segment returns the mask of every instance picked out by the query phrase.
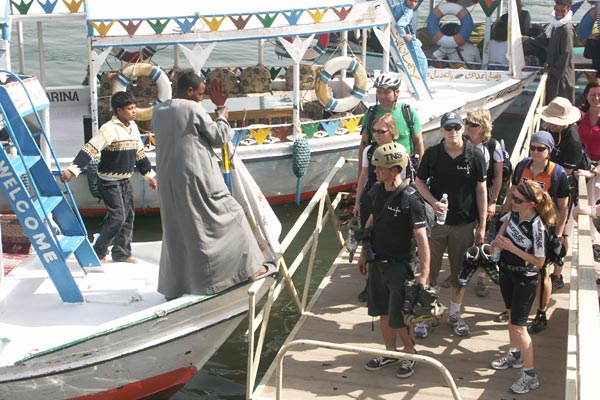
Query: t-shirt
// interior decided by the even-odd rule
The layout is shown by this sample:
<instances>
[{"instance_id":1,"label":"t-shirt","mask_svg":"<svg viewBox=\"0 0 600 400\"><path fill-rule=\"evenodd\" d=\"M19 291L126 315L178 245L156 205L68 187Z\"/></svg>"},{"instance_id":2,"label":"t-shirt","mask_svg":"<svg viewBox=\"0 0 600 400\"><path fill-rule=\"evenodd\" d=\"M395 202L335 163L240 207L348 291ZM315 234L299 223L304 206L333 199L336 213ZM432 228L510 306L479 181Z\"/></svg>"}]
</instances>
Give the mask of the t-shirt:
<instances>
[{"instance_id":1,"label":"t-shirt","mask_svg":"<svg viewBox=\"0 0 600 400\"><path fill-rule=\"evenodd\" d=\"M375 121L380 116L386 113L391 113L394 118L399 136L396 142L402 144L407 150L409 154L413 153L411 135L409 127L404 118L402 111L402 103L398 102L392 111L384 111L379 104L377 106L374 118L370 121ZM417 113L414 108L410 107L410 109L413 121L413 135L422 132L421 124ZM371 132L371 127L364 127L363 132L368 131L370 138L370 142L375 141ZM368 115L369 111L367 111L363 118L363 123L370 120Z\"/></svg>"},{"instance_id":2,"label":"t-shirt","mask_svg":"<svg viewBox=\"0 0 600 400\"><path fill-rule=\"evenodd\" d=\"M477 204L476 191L477 182L486 182L486 172L484 154L467 140L463 139L465 144L463 153L453 159L446 151L444 147L444 139L440 144L429 147L425 152L417 173L418 178L424 181L429 181L430 192L437 199L441 199L444 192L448 195L448 211L446 221L446 225L459 225L473 222L479 219L479 213ZM469 161L466 154L468 145L472 150L472 156Z\"/></svg>"},{"instance_id":3,"label":"t-shirt","mask_svg":"<svg viewBox=\"0 0 600 400\"><path fill-rule=\"evenodd\" d=\"M385 190L384 185L380 184L375 194L373 211L374 225L372 231L372 246L377 258L404 258L411 261L415 253L416 246L413 233L413 229L417 229L422 227L426 227L426 215L424 202L416 190L409 198L409 213L402 212L401 201L402 194L397 194L393 200L384 208L386 201L394 192Z\"/></svg>"},{"instance_id":4,"label":"t-shirt","mask_svg":"<svg viewBox=\"0 0 600 400\"><path fill-rule=\"evenodd\" d=\"M452 61L461 61L469 63L481 63L481 56L477 47L467 41L466 43L459 47L445 48L447 47L440 47L433 53L434 57L440 60L446 59Z\"/></svg>"},{"instance_id":5,"label":"t-shirt","mask_svg":"<svg viewBox=\"0 0 600 400\"><path fill-rule=\"evenodd\" d=\"M591 160L596 161L600 161L600 128L597 124L593 126L591 126L589 118L589 113L585 113L582 120L578 124L578 131L580 138L581 142L585 145L585 150Z\"/></svg>"},{"instance_id":6,"label":"t-shirt","mask_svg":"<svg viewBox=\"0 0 600 400\"><path fill-rule=\"evenodd\" d=\"M508 41L500 41L490 40L488 48L488 63L493 64L498 64L507 65L509 62L507 57L508 47Z\"/></svg>"}]
</instances>

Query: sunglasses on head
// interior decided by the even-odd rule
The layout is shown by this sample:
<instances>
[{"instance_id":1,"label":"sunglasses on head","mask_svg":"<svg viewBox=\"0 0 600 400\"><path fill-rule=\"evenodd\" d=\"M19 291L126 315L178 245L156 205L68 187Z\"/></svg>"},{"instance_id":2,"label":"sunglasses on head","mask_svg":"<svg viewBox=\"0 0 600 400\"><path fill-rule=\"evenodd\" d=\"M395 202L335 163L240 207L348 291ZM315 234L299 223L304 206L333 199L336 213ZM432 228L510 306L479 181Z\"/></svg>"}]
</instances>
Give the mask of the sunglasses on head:
<instances>
[{"instance_id":1,"label":"sunglasses on head","mask_svg":"<svg viewBox=\"0 0 600 400\"><path fill-rule=\"evenodd\" d=\"M473 122L469 120L465 120L465 125L469 126L470 127L477 128L475 127L480 127L481 125L477 123Z\"/></svg>"},{"instance_id":2,"label":"sunglasses on head","mask_svg":"<svg viewBox=\"0 0 600 400\"><path fill-rule=\"evenodd\" d=\"M452 131L452 130L456 131L460 131L462 128L462 126L458 124L450 124L442 126L444 127L442 128L447 131Z\"/></svg>"},{"instance_id":3,"label":"sunglasses on head","mask_svg":"<svg viewBox=\"0 0 600 400\"><path fill-rule=\"evenodd\" d=\"M530 145L530 151L544 152L548 148L545 146L538 146Z\"/></svg>"},{"instance_id":4,"label":"sunglasses on head","mask_svg":"<svg viewBox=\"0 0 600 400\"><path fill-rule=\"evenodd\" d=\"M372 129L372 132L375 134L384 134L390 130L388 129Z\"/></svg>"}]
</instances>

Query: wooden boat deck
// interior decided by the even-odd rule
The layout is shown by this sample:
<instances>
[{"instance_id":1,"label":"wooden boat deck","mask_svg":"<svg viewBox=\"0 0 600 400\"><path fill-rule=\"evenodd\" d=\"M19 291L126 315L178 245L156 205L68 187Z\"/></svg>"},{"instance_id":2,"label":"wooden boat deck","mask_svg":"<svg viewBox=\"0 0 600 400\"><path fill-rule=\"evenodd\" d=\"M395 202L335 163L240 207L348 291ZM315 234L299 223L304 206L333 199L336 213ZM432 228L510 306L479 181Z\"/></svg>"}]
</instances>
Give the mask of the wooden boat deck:
<instances>
[{"instance_id":1,"label":"wooden boat deck","mask_svg":"<svg viewBox=\"0 0 600 400\"><path fill-rule=\"evenodd\" d=\"M518 377L520 370L512 369L497 371L489 367L489 362L508 350L508 332L506 323L497 323L492 320L504 308L499 288L490 283L488 296L484 298L476 297L474 285L468 286L465 298L463 317L470 327L472 333L466 337L456 336L443 317L438 326L430 329L428 338L415 340L419 354L434 357L447 367L454 379L462 399L512 399L516 397L539 399L564 399L568 332L570 256L563 270L565 287L553 295L549 309L549 328L533 336L535 366L542 386L526 395L514 395L508 388ZM290 348L284 359L282 399L330 399L345 398L370 399L451 399L452 395L441 374L433 367L418 362L414 375L407 379L396 378L396 366L375 372L365 371L364 364L372 357L368 355L306 346ZM384 348L377 321L368 316L365 305L357 301L357 294L363 289L364 279L357 273L356 264L349 264L347 253L341 252L311 302L307 315L299 320L288 340L308 339L380 349ZM275 365L271 365L252 399L275 399ZM449 289L442 289L441 300L444 305L449 305ZM445 278L447 273L443 270L439 277ZM536 310L535 303L532 312Z\"/></svg>"}]
</instances>

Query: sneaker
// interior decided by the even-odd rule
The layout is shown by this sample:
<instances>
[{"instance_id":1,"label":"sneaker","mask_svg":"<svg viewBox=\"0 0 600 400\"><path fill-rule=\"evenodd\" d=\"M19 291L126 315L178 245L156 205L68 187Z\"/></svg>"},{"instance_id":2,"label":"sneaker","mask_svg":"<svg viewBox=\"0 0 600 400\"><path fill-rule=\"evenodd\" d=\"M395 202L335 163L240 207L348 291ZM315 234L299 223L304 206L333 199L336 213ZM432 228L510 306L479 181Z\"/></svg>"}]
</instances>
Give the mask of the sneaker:
<instances>
[{"instance_id":1,"label":"sneaker","mask_svg":"<svg viewBox=\"0 0 600 400\"><path fill-rule=\"evenodd\" d=\"M504 312L499 313L494 319L495 322L508 322L508 312L506 311L502 311Z\"/></svg>"},{"instance_id":2,"label":"sneaker","mask_svg":"<svg viewBox=\"0 0 600 400\"><path fill-rule=\"evenodd\" d=\"M564 287L564 283L562 274L559 276L557 276L553 274L551 274L550 277L551 277L552 285L552 292L554 292L563 288Z\"/></svg>"},{"instance_id":3,"label":"sneaker","mask_svg":"<svg viewBox=\"0 0 600 400\"><path fill-rule=\"evenodd\" d=\"M476 295L479 297L487 297L489 293L487 287L483 281L479 281L481 282L477 282L476 291Z\"/></svg>"},{"instance_id":4,"label":"sneaker","mask_svg":"<svg viewBox=\"0 0 600 400\"><path fill-rule=\"evenodd\" d=\"M389 358L387 357L379 356L371 360L365 365L365 369L371 371L376 371L386 367L391 366L396 364L401 361L400 360L395 358Z\"/></svg>"},{"instance_id":5,"label":"sneaker","mask_svg":"<svg viewBox=\"0 0 600 400\"><path fill-rule=\"evenodd\" d=\"M547 319L545 313L544 314L537 312L536 316L532 322L528 327L528 332L531 333L538 333L544 330L547 326Z\"/></svg>"},{"instance_id":6,"label":"sneaker","mask_svg":"<svg viewBox=\"0 0 600 400\"><path fill-rule=\"evenodd\" d=\"M499 358L492 361L491 363L491 367L497 370L501 370L511 368L523 368L523 361L520 355L518 359L514 357L513 353L509 351L505 355Z\"/></svg>"},{"instance_id":7,"label":"sneaker","mask_svg":"<svg viewBox=\"0 0 600 400\"><path fill-rule=\"evenodd\" d=\"M537 375L531 376L527 374L523 369L519 378L510 388L513 392L519 394L523 394L529 392L530 390L538 388L540 385L538 380Z\"/></svg>"},{"instance_id":8,"label":"sneaker","mask_svg":"<svg viewBox=\"0 0 600 400\"><path fill-rule=\"evenodd\" d=\"M400 378L407 378L414 374L416 363L416 361L412 360L401 360L400 365L396 375Z\"/></svg>"},{"instance_id":9,"label":"sneaker","mask_svg":"<svg viewBox=\"0 0 600 400\"><path fill-rule=\"evenodd\" d=\"M463 320L459 312L455 312L454 314L448 316L448 321L447 319L448 324L452 325L454 329L455 334L459 336L465 336L469 335L470 331L468 326Z\"/></svg>"},{"instance_id":10,"label":"sneaker","mask_svg":"<svg viewBox=\"0 0 600 400\"><path fill-rule=\"evenodd\" d=\"M414 324L414 332L416 337L419 338L426 338L428 335L428 326L426 322L419 322Z\"/></svg>"}]
</instances>

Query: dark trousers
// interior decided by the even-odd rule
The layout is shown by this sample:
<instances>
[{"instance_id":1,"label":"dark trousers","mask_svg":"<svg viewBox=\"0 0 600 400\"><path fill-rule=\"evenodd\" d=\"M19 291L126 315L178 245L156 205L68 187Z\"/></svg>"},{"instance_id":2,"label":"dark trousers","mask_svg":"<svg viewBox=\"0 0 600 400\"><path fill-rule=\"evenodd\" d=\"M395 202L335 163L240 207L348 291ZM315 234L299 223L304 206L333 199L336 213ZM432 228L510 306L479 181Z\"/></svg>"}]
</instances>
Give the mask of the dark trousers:
<instances>
[{"instance_id":1,"label":"dark trousers","mask_svg":"<svg viewBox=\"0 0 600 400\"><path fill-rule=\"evenodd\" d=\"M93 247L99 258L104 258L108 253L108 247L112 244L112 257L113 261L124 261L131 256L131 243L133 235L134 214L133 191L131 183L129 179L125 179L117 181L107 181L99 178L98 183L99 192L107 209L107 213L103 220L100 235L96 240Z\"/></svg>"}]
</instances>

